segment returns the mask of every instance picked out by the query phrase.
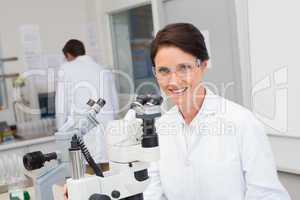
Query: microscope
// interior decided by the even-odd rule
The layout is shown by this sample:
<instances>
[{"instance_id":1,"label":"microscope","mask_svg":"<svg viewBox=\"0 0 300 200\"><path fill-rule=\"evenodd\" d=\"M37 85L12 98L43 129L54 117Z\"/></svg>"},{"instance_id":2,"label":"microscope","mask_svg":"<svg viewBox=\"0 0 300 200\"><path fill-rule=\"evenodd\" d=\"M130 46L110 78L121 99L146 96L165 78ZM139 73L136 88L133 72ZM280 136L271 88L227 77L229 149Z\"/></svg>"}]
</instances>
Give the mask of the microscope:
<instances>
[{"instance_id":1,"label":"microscope","mask_svg":"<svg viewBox=\"0 0 300 200\"><path fill-rule=\"evenodd\" d=\"M97 122L96 116L100 111L105 104L105 102L102 98L97 101L91 100L87 102L88 107L84 115L78 118L73 117L69 117L68 121L55 134L55 143L57 151L45 154L40 151L32 152L28 153L23 156L23 162L24 166L28 171L32 171L33 174L38 171L37 177L34 177L35 195L37 200L54 200L52 189L52 185L60 183L64 183L66 179L71 176L70 159L68 147L70 146L70 142L75 135L79 138L88 133L92 129L100 125L98 121ZM45 163L52 160L56 160L55 166L50 166L52 167L45 166ZM88 164L92 165L96 165L93 160ZM27 172L30 177L31 174Z\"/></svg>"},{"instance_id":2,"label":"microscope","mask_svg":"<svg viewBox=\"0 0 300 200\"><path fill-rule=\"evenodd\" d=\"M67 179L68 197L71 200L111 200L115 199L130 200L143 200L143 194L150 181L147 168L149 168L150 162L159 161L159 144L158 137L155 126L155 119L161 116L160 106L163 100L161 96L157 95L141 95L136 98L135 102L131 104L131 108L129 112L135 112L135 119L126 119L113 121L107 125L106 132L106 140L109 160L110 170L104 175L98 166L91 166L96 175L89 176L85 176L82 170L82 153L88 162L91 158L81 141L76 135L72 139L69 151L72 168L72 178Z\"/></svg>"}]
</instances>

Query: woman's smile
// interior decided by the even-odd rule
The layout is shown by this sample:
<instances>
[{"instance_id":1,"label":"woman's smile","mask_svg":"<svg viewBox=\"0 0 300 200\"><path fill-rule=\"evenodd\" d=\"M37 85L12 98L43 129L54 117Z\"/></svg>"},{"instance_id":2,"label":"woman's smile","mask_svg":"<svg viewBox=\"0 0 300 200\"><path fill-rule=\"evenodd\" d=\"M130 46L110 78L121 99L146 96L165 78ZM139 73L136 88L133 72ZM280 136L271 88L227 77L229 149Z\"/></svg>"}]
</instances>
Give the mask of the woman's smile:
<instances>
[{"instance_id":1,"label":"woman's smile","mask_svg":"<svg viewBox=\"0 0 300 200\"><path fill-rule=\"evenodd\" d=\"M169 87L168 90L169 91L171 95L181 96L185 94L188 88L189 87L183 87L179 88Z\"/></svg>"}]
</instances>

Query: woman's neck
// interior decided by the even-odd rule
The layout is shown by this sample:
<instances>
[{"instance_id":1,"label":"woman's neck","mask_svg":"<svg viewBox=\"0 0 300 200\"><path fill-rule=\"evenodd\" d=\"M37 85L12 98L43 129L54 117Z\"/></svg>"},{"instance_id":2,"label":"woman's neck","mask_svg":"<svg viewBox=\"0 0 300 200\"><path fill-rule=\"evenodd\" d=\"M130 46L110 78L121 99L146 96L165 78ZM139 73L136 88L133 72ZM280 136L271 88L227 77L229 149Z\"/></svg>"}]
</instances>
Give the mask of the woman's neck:
<instances>
[{"instance_id":1,"label":"woman's neck","mask_svg":"<svg viewBox=\"0 0 300 200\"><path fill-rule=\"evenodd\" d=\"M196 97L192 97L194 98L190 100L189 99L187 103L183 104L183 106L179 106L179 109L184 119L187 124L190 124L195 117L197 115L201 108L206 94L206 91L204 87L201 87L199 90L198 95L197 93Z\"/></svg>"}]
</instances>

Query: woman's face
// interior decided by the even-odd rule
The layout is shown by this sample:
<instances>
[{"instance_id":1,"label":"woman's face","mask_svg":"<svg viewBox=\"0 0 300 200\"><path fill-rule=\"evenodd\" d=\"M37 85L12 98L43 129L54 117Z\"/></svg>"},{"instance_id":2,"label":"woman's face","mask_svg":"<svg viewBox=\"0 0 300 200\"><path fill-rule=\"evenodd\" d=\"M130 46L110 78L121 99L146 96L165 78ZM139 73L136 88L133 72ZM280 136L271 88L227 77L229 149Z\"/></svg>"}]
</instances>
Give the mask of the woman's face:
<instances>
[{"instance_id":1,"label":"woman's face","mask_svg":"<svg viewBox=\"0 0 300 200\"><path fill-rule=\"evenodd\" d=\"M201 87L202 80L207 68L207 61L199 62L196 57L190 54L185 52L178 48L173 46L166 46L159 49L154 60L155 64L155 73L158 83L160 87L167 96L171 99L173 103L179 106L189 106L193 104L199 94L199 90Z\"/></svg>"}]
</instances>

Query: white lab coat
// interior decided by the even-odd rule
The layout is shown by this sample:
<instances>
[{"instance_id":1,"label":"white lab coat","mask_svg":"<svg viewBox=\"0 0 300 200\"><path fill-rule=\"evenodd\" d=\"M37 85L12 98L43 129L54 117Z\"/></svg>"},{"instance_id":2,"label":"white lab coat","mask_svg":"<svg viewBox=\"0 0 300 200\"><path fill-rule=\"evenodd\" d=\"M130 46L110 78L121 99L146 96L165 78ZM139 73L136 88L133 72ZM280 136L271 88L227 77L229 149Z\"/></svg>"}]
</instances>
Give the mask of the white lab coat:
<instances>
[{"instance_id":1,"label":"white lab coat","mask_svg":"<svg viewBox=\"0 0 300 200\"><path fill-rule=\"evenodd\" d=\"M87 146L96 162L107 162L107 155L105 150L105 146L103 132L108 121L115 119L116 112L118 111L118 101L115 83L111 72L93 61L91 57L85 55L77 57L74 61L68 62L62 65L58 73L58 78L56 94L56 124L58 129L66 122L68 117L71 115L78 117L82 114L87 107L86 103L90 99L95 99L101 98L105 99L106 103L104 107L98 115L97 117L104 127L93 131L88 134L84 138Z\"/></svg>"},{"instance_id":2,"label":"white lab coat","mask_svg":"<svg viewBox=\"0 0 300 200\"><path fill-rule=\"evenodd\" d=\"M290 198L287 192L278 179L275 165L269 142L262 125L253 115L250 111L230 101L215 95L207 89L207 93L201 109L189 126L185 123L177 107L174 107L157 121L157 131L159 135L161 160L157 163L153 163L149 171L151 182L144 194L144 200L160 200L164 199L173 200L289 200Z\"/></svg>"}]
</instances>

